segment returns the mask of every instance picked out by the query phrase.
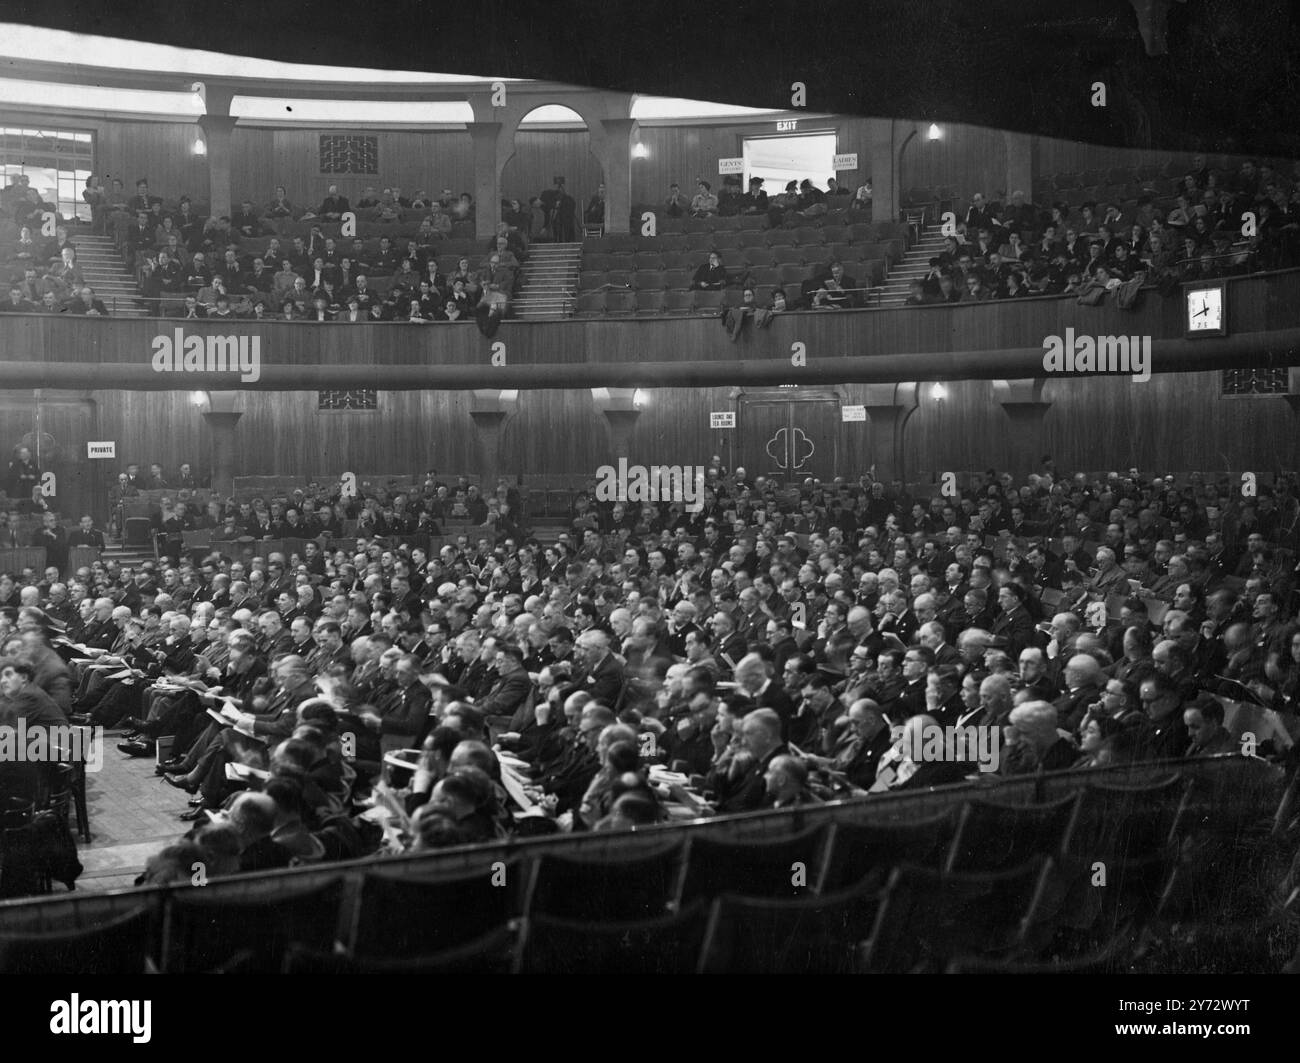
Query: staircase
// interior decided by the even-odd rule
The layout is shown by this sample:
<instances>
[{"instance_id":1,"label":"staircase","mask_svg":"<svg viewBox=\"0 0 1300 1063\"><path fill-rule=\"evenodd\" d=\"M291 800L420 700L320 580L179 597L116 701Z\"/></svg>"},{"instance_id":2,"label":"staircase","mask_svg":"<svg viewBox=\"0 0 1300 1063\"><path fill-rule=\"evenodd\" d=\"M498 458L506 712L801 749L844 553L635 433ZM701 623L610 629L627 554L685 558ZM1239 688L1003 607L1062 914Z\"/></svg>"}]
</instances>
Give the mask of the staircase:
<instances>
[{"instance_id":1,"label":"staircase","mask_svg":"<svg viewBox=\"0 0 1300 1063\"><path fill-rule=\"evenodd\" d=\"M71 238L77 253L77 260L87 283L104 303L112 316L127 317L146 317L150 311L138 300L139 292L135 280L110 237L78 234Z\"/></svg>"},{"instance_id":2,"label":"staircase","mask_svg":"<svg viewBox=\"0 0 1300 1063\"><path fill-rule=\"evenodd\" d=\"M532 244L528 251L528 259L522 270L521 279L517 285L513 302L513 316L521 319L536 320L559 319L568 315L578 285L582 248L582 243Z\"/></svg>"},{"instance_id":3,"label":"staircase","mask_svg":"<svg viewBox=\"0 0 1300 1063\"><path fill-rule=\"evenodd\" d=\"M908 296L911 281L924 278L929 271L929 260L939 254L944 246L941 225L937 223L923 227L919 241L913 245L896 265L888 270L878 305L885 307L902 306Z\"/></svg>"}]
</instances>

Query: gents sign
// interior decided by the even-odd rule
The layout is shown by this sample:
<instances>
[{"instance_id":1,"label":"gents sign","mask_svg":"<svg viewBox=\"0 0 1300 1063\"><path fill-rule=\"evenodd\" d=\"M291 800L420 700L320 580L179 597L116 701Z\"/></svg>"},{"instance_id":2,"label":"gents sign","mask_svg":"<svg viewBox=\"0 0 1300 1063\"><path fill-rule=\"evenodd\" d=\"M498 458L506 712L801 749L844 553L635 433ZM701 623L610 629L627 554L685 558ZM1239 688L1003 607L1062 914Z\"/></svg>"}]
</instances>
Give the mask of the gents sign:
<instances>
[{"instance_id":1,"label":"gents sign","mask_svg":"<svg viewBox=\"0 0 1300 1063\"><path fill-rule=\"evenodd\" d=\"M153 351L152 366L155 372L218 373L238 373L243 382L259 381L261 368L260 335L186 335L183 328L177 327L171 335L157 335L151 345Z\"/></svg>"}]
</instances>

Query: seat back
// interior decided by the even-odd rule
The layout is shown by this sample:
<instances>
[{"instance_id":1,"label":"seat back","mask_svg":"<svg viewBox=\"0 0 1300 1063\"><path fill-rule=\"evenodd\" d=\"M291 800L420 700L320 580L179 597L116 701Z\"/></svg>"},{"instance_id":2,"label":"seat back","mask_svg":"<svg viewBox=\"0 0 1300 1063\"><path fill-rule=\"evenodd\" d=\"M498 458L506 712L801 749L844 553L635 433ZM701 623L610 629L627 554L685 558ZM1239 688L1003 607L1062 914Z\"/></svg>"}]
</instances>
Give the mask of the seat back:
<instances>
[{"instance_id":1,"label":"seat back","mask_svg":"<svg viewBox=\"0 0 1300 1063\"><path fill-rule=\"evenodd\" d=\"M847 974L856 971L859 944L869 936L879 904L877 890L857 887L830 895L818 895L790 900L759 899L727 894L714 901L701 963L704 972L755 974Z\"/></svg>"},{"instance_id":2,"label":"seat back","mask_svg":"<svg viewBox=\"0 0 1300 1063\"><path fill-rule=\"evenodd\" d=\"M59 933L21 934L0 934L0 974L77 976L84 975L131 975L144 973L148 948L151 913L149 909L140 907L100 926Z\"/></svg>"},{"instance_id":3,"label":"seat back","mask_svg":"<svg viewBox=\"0 0 1300 1063\"><path fill-rule=\"evenodd\" d=\"M681 843L675 842L650 851L616 859L586 860L544 854L535 862L526 913L564 919L600 921L648 919L662 916L677 892L685 850Z\"/></svg>"},{"instance_id":4,"label":"seat back","mask_svg":"<svg viewBox=\"0 0 1300 1063\"><path fill-rule=\"evenodd\" d=\"M362 883L360 901L349 944L352 952L361 958L427 955L460 945L503 925L509 917L519 911L526 876L521 864L513 863L494 870L487 866L478 874L448 878L399 877L381 871L367 874Z\"/></svg>"},{"instance_id":5,"label":"seat back","mask_svg":"<svg viewBox=\"0 0 1300 1063\"><path fill-rule=\"evenodd\" d=\"M604 975L609 974L688 974L696 972L708 923L709 906L701 901L673 915L642 921L604 923L576 920L566 920L540 915L527 920L520 969L524 973Z\"/></svg>"},{"instance_id":6,"label":"seat back","mask_svg":"<svg viewBox=\"0 0 1300 1063\"><path fill-rule=\"evenodd\" d=\"M1022 927L1031 920L1045 874L1050 871L1050 861L1038 858L1020 867L993 873L942 873L905 864L894 870L886 887L873 929L862 958L864 968L874 973L903 973L911 971L942 969L950 958L966 955L989 956L1011 949L1020 937Z\"/></svg>"},{"instance_id":7,"label":"seat back","mask_svg":"<svg viewBox=\"0 0 1300 1063\"><path fill-rule=\"evenodd\" d=\"M335 940L344 880L338 878L315 887L296 891L279 888L253 900L239 901L220 895L212 899L200 889L178 891L167 899L164 926L164 970L194 972L214 969L243 949L254 951L248 970L274 974L281 968L283 955L290 943L297 942L326 952Z\"/></svg>"},{"instance_id":8,"label":"seat back","mask_svg":"<svg viewBox=\"0 0 1300 1063\"><path fill-rule=\"evenodd\" d=\"M688 855L688 864L681 891L681 902L685 904L698 898L713 898L725 892L754 897L787 898L801 896L817 883L827 835L827 827L817 826L790 837L757 841L733 841L701 837L691 839Z\"/></svg>"},{"instance_id":9,"label":"seat back","mask_svg":"<svg viewBox=\"0 0 1300 1063\"><path fill-rule=\"evenodd\" d=\"M424 955L404 955L399 958L366 958L314 949L303 945L292 945L286 953L282 971L287 974L509 974L517 963L519 932L514 925L502 925L480 936L451 948Z\"/></svg>"},{"instance_id":10,"label":"seat back","mask_svg":"<svg viewBox=\"0 0 1300 1063\"><path fill-rule=\"evenodd\" d=\"M914 822L857 824L841 823L835 824L818 889L819 894L845 889L867 881L876 888L882 887L892 869L902 863L939 868L946 857L946 844L952 836L954 818L949 811Z\"/></svg>"},{"instance_id":11,"label":"seat back","mask_svg":"<svg viewBox=\"0 0 1300 1063\"><path fill-rule=\"evenodd\" d=\"M1188 782L1182 775L1175 774L1156 782L1138 785L1092 784L1082 794L1077 830L1067 851L1074 854L1095 859L1129 860L1163 852L1177 836L1186 815L1189 792Z\"/></svg>"},{"instance_id":12,"label":"seat back","mask_svg":"<svg viewBox=\"0 0 1300 1063\"><path fill-rule=\"evenodd\" d=\"M1011 805L979 800L970 800L962 810L945 866L948 871L997 871L1020 864L1038 854L1049 855L1063 851L1069 845L1069 837L1080 800L1080 794L1071 794L1053 802L1035 805Z\"/></svg>"}]
</instances>

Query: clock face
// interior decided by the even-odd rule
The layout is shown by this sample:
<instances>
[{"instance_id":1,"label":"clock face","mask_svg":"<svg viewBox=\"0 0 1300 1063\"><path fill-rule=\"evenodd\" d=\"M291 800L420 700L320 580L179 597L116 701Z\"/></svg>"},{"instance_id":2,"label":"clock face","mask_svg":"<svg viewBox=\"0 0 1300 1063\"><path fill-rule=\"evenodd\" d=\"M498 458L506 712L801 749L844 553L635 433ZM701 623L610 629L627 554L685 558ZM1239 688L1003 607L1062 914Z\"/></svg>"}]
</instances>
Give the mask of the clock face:
<instances>
[{"instance_id":1,"label":"clock face","mask_svg":"<svg viewBox=\"0 0 1300 1063\"><path fill-rule=\"evenodd\" d=\"M1221 286L1203 288L1194 288L1186 290L1186 322L1188 332L1192 334L1209 334L1222 335L1227 334L1224 313L1224 291Z\"/></svg>"}]
</instances>

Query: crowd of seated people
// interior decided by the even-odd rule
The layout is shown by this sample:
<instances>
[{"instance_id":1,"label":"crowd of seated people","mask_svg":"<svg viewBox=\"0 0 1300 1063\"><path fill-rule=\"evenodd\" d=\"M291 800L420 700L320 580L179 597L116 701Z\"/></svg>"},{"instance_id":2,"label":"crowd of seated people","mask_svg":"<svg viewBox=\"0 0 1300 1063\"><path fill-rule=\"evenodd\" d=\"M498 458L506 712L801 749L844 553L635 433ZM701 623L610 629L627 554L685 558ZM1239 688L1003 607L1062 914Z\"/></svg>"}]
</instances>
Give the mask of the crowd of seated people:
<instances>
[{"instance_id":1,"label":"crowd of seated people","mask_svg":"<svg viewBox=\"0 0 1300 1063\"><path fill-rule=\"evenodd\" d=\"M1202 476L1058 475L1050 461L1022 481L992 472L973 476L959 497L912 498L901 483L807 481L789 488L713 461L699 514L674 503L599 503L580 493L556 542L538 540L505 484L485 500L473 485L429 479L412 492L359 498L317 486L281 500L215 501L197 519L214 527L212 548L188 556L171 537L158 564L95 563L65 581L28 571L0 578L0 647L8 660L40 662L33 679L76 722L127 727L122 753L147 757L159 738L173 739L159 782L190 793L191 844L225 855L208 866L241 870L494 839L513 831L615 829L660 821L677 804L693 815L781 807L958 782L980 770L972 761L920 757L918 735L929 727L984 727L1002 736L1001 774L1236 752L1219 697L1276 709L1289 722L1300 707L1296 481L1285 476L1250 499ZM46 651L53 630L112 669L69 669ZM402 779L383 780L385 754L418 749ZM296 540L289 553L252 557L248 539ZM1279 735L1255 751L1285 761L1293 748ZM649 772L658 763L690 780L666 789ZM456 530L457 519L492 525L487 535ZM178 504L168 517L183 529L193 520ZM388 830L373 825L375 805L389 809ZM344 520L359 521L341 549ZM131 668L132 683L106 678Z\"/></svg>"},{"instance_id":2,"label":"crowd of seated people","mask_svg":"<svg viewBox=\"0 0 1300 1063\"><path fill-rule=\"evenodd\" d=\"M1066 294L1094 304L1124 286L1154 287L1168 295L1181 283L1300 265L1300 183L1247 160L1236 174L1221 174L1207 167L1198 155L1173 203L1145 194L1131 207L1086 201L1076 209L1061 201L1044 208L1026 201L1023 191L1014 191L1007 203L990 202L977 192L924 278L911 282L907 305L926 305Z\"/></svg>"},{"instance_id":3,"label":"crowd of seated people","mask_svg":"<svg viewBox=\"0 0 1300 1063\"><path fill-rule=\"evenodd\" d=\"M668 217L693 217L697 218L743 216L767 219L770 227L805 225L836 207L865 211L870 210L872 196L870 182L860 186L856 192L842 186L832 176L825 191L817 187L811 179L787 182L783 192L771 197L765 189L765 178L752 176L746 191L738 177L728 174L723 179L719 192L714 194L709 180L697 179L695 196L688 200L676 182L671 184L662 208Z\"/></svg>"}]
</instances>

